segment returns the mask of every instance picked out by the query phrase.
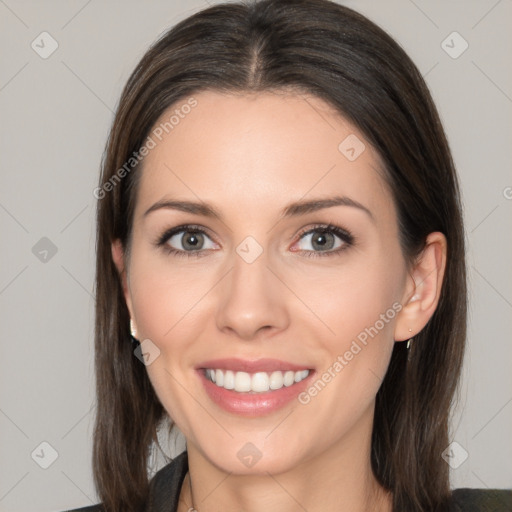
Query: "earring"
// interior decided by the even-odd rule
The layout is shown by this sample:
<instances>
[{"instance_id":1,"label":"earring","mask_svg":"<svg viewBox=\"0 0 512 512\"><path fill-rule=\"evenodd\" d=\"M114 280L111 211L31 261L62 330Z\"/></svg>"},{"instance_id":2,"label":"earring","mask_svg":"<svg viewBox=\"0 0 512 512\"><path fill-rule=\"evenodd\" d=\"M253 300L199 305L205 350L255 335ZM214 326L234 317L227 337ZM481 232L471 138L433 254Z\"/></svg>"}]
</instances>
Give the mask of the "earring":
<instances>
[{"instance_id":1,"label":"earring","mask_svg":"<svg viewBox=\"0 0 512 512\"><path fill-rule=\"evenodd\" d=\"M130 320L130 332L131 342L135 344L139 344L140 343L136 337L136 331L133 320L131 318Z\"/></svg>"},{"instance_id":2,"label":"earring","mask_svg":"<svg viewBox=\"0 0 512 512\"><path fill-rule=\"evenodd\" d=\"M409 350L411 344L412 338L409 338L407 342L406 349ZM412 329L410 328L407 330L410 332L412 332Z\"/></svg>"}]
</instances>

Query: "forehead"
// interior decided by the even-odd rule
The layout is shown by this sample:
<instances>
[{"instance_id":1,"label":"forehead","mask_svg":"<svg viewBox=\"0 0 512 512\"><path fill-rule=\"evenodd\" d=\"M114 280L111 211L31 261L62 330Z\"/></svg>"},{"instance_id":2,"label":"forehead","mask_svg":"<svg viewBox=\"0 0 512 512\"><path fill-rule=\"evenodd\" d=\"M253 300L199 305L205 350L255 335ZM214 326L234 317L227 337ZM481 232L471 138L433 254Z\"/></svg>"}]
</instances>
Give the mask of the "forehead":
<instances>
[{"instance_id":1,"label":"forehead","mask_svg":"<svg viewBox=\"0 0 512 512\"><path fill-rule=\"evenodd\" d=\"M150 134L154 144L144 160L136 211L141 212L163 197L168 196L208 201L223 209L231 208L262 214L262 205L280 207L284 204L304 198L325 196L337 193L344 194L374 210L389 209L391 198L380 171L381 163L378 155L355 127L325 102L317 97L287 93L229 94L205 91L183 99L168 109L159 119Z\"/></svg>"}]
</instances>

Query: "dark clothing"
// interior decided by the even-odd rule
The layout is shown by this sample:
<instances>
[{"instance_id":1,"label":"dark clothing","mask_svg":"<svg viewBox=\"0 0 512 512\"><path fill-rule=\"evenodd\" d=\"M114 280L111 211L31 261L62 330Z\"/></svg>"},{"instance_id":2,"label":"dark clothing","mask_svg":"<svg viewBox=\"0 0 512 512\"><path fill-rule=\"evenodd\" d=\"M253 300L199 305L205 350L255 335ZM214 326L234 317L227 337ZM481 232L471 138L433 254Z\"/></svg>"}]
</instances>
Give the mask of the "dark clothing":
<instances>
[{"instance_id":1,"label":"dark clothing","mask_svg":"<svg viewBox=\"0 0 512 512\"><path fill-rule=\"evenodd\" d=\"M151 480L149 496L145 512L176 512L178 504L180 491L183 481L188 470L187 452L183 452L170 463L158 471ZM459 488L452 492L451 512L512 512L512 490ZM72 510L66 512L104 512L100 504Z\"/></svg>"}]
</instances>

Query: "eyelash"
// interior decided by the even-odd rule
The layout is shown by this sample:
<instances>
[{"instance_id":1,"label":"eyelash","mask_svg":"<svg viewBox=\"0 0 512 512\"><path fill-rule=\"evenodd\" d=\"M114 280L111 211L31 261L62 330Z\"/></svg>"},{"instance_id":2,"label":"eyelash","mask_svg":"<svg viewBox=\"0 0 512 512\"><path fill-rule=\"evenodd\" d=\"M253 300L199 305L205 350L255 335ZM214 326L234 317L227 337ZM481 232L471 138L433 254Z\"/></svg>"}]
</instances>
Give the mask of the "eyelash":
<instances>
[{"instance_id":1,"label":"eyelash","mask_svg":"<svg viewBox=\"0 0 512 512\"><path fill-rule=\"evenodd\" d=\"M312 258L323 257L328 257L338 255L345 250L354 245L355 237L347 230L331 224L317 224L300 232L299 236L299 240L306 235L314 233L332 233L342 240L343 245L335 250L327 251L312 251L298 250L293 252L303 253L304 256ZM181 232L187 232L203 234L211 238L207 231L197 225L187 224L172 228L166 231L156 240L155 245L161 248L168 254L173 256L189 258L206 256L205 250L191 251L182 251L169 246L167 243L171 237Z\"/></svg>"}]
</instances>

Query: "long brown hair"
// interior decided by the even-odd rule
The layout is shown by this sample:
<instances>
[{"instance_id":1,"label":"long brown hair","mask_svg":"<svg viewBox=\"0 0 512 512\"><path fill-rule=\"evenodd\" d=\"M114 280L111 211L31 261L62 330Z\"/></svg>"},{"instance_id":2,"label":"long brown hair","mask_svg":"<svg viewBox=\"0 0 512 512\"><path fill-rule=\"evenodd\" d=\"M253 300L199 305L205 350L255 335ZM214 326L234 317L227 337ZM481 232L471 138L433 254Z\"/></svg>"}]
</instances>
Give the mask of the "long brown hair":
<instances>
[{"instance_id":1,"label":"long brown hair","mask_svg":"<svg viewBox=\"0 0 512 512\"><path fill-rule=\"evenodd\" d=\"M409 361L404 343L395 343L389 368L377 395L371 454L372 468L380 484L393 493L394 511L445 511L449 492L449 468L440 455L448 444L448 429L452 400L456 394L463 356L466 331L466 273L463 225L458 182L450 151L435 105L420 72L397 43L380 28L355 11L326 0L266 0L214 5L180 22L156 41L143 57L124 87L102 161L102 172L98 189L95 350L97 407L94 435L93 466L96 488L107 512L142 511L148 492L147 459L159 424L167 416L152 387L144 365L135 356L129 338L129 315L122 292L120 278L111 256L111 243L118 238L128 253L141 158L139 151L163 112L204 89L239 93L286 89L317 95L359 128L383 159L385 177L393 194L398 214L401 246L409 263L419 254L429 233L440 230L447 238L448 258L440 301L435 313L411 346Z\"/></svg>"}]
</instances>

